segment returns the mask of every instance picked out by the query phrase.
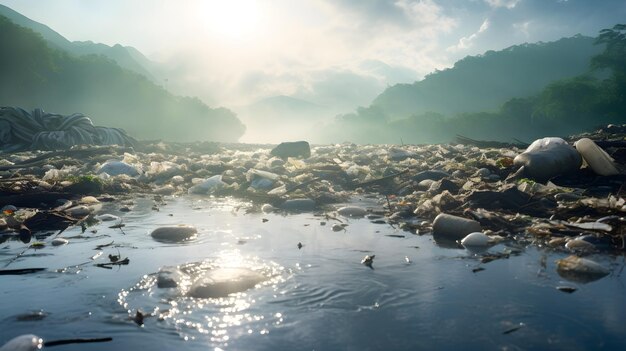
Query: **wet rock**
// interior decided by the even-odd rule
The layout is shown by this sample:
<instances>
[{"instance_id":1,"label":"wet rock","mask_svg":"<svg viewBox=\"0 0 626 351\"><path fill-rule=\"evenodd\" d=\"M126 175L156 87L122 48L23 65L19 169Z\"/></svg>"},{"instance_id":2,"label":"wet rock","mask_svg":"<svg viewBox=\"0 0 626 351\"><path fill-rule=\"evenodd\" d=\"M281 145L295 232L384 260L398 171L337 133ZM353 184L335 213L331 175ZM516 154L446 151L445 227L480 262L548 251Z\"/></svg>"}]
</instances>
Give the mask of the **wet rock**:
<instances>
[{"instance_id":1,"label":"wet rock","mask_svg":"<svg viewBox=\"0 0 626 351\"><path fill-rule=\"evenodd\" d=\"M465 218L442 213L436 217L433 223L433 235L437 241L437 238L454 241L463 239L467 235L474 232L481 232L482 228L478 222L470 219Z\"/></svg>"},{"instance_id":2,"label":"wet rock","mask_svg":"<svg viewBox=\"0 0 626 351\"><path fill-rule=\"evenodd\" d=\"M165 195L170 195L176 192L176 188L173 186L169 184L163 186L154 188L153 191L154 194Z\"/></svg>"},{"instance_id":3,"label":"wet rock","mask_svg":"<svg viewBox=\"0 0 626 351\"><path fill-rule=\"evenodd\" d=\"M31 334L27 334L25 335L21 335L10 340L1 347L0 346L0 351L34 351L39 350L43 348L43 339L35 335Z\"/></svg>"},{"instance_id":4,"label":"wet rock","mask_svg":"<svg viewBox=\"0 0 626 351\"><path fill-rule=\"evenodd\" d=\"M428 171L424 171L420 172L413 177L413 180L417 182L422 182L420 181L428 179L433 180L439 180L443 178L451 176L450 175L450 174L444 171L438 170L426 170Z\"/></svg>"},{"instance_id":5,"label":"wet rock","mask_svg":"<svg viewBox=\"0 0 626 351\"><path fill-rule=\"evenodd\" d=\"M65 245L69 243L69 240L68 240L64 238L59 237L52 240L51 243L54 246L58 246Z\"/></svg>"},{"instance_id":6,"label":"wet rock","mask_svg":"<svg viewBox=\"0 0 626 351\"><path fill-rule=\"evenodd\" d=\"M63 211L72 217L76 218L80 218L84 217L88 215L93 211L90 207L83 205L79 205L67 209Z\"/></svg>"},{"instance_id":7,"label":"wet rock","mask_svg":"<svg viewBox=\"0 0 626 351\"><path fill-rule=\"evenodd\" d=\"M182 275L179 270L175 267L162 267L157 274L157 288L177 288L181 279Z\"/></svg>"},{"instance_id":8,"label":"wet rock","mask_svg":"<svg viewBox=\"0 0 626 351\"><path fill-rule=\"evenodd\" d=\"M416 155L412 152L405 150L397 148L390 148L388 152L388 156L390 160L397 161L402 161L408 158L415 156Z\"/></svg>"},{"instance_id":9,"label":"wet rock","mask_svg":"<svg viewBox=\"0 0 626 351\"><path fill-rule=\"evenodd\" d=\"M281 158L285 159L289 157L299 157L308 158L311 156L311 152L309 143L305 141L298 141L294 142L284 142L280 144L271 150L270 154Z\"/></svg>"},{"instance_id":10,"label":"wet rock","mask_svg":"<svg viewBox=\"0 0 626 351\"><path fill-rule=\"evenodd\" d=\"M270 204L263 204L261 207L261 211L264 213L270 213L276 210L276 208Z\"/></svg>"},{"instance_id":11,"label":"wet rock","mask_svg":"<svg viewBox=\"0 0 626 351\"><path fill-rule=\"evenodd\" d=\"M253 270L245 268L214 268L206 272L196 280L192 284L187 294L188 296L196 298L214 298L225 297L231 294L245 291L252 288L267 279L265 276Z\"/></svg>"},{"instance_id":12,"label":"wet rock","mask_svg":"<svg viewBox=\"0 0 626 351\"><path fill-rule=\"evenodd\" d=\"M362 217L366 215L368 211L364 208L356 206L345 206L338 209L337 212L339 214L346 217Z\"/></svg>"},{"instance_id":13,"label":"wet rock","mask_svg":"<svg viewBox=\"0 0 626 351\"><path fill-rule=\"evenodd\" d=\"M561 174L565 174L576 171L580 168L582 161L580 154L562 138L550 137L536 140L522 153L514 158L514 165L521 168L518 175L540 181L546 181Z\"/></svg>"},{"instance_id":14,"label":"wet rock","mask_svg":"<svg viewBox=\"0 0 626 351\"><path fill-rule=\"evenodd\" d=\"M455 194L459 192L460 188L457 184L448 179L444 178L439 180L432 183L429 188L429 192L432 194L438 194L444 191L448 191L453 194Z\"/></svg>"},{"instance_id":15,"label":"wet rock","mask_svg":"<svg viewBox=\"0 0 626 351\"><path fill-rule=\"evenodd\" d=\"M192 238L197 235L197 230L195 227L187 225L180 225L178 226L172 226L162 227L158 228L151 232L152 238L159 242L172 243L178 243L186 241Z\"/></svg>"},{"instance_id":16,"label":"wet rock","mask_svg":"<svg viewBox=\"0 0 626 351\"><path fill-rule=\"evenodd\" d=\"M334 232L345 231L345 229L347 226L347 224L343 224L344 223L340 224L333 224L331 227L331 228Z\"/></svg>"},{"instance_id":17,"label":"wet rock","mask_svg":"<svg viewBox=\"0 0 626 351\"><path fill-rule=\"evenodd\" d=\"M281 209L291 211L310 211L316 208L316 203L313 199L304 198L302 199L290 199L285 201L280 207Z\"/></svg>"}]
</instances>

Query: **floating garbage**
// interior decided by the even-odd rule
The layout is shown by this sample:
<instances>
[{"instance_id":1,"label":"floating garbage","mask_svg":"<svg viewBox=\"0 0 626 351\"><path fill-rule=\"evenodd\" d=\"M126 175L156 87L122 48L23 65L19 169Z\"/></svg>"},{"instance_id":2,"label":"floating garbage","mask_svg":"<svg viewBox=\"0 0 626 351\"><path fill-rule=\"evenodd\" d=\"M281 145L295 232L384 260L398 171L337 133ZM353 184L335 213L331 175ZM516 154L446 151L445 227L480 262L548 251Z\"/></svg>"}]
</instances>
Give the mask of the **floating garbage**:
<instances>
[{"instance_id":1,"label":"floating garbage","mask_svg":"<svg viewBox=\"0 0 626 351\"><path fill-rule=\"evenodd\" d=\"M222 180L222 175L216 175L207 179L201 180L200 179L199 183L189 188L188 191L189 194L209 194L221 189L227 185Z\"/></svg>"},{"instance_id":2,"label":"floating garbage","mask_svg":"<svg viewBox=\"0 0 626 351\"><path fill-rule=\"evenodd\" d=\"M140 171L136 167L127 163L123 161L115 160L108 160L97 169L96 173L99 174L105 173L111 176L127 175L131 177L140 176Z\"/></svg>"},{"instance_id":3,"label":"floating garbage","mask_svg":"<svg viewBox=\"0 0 626 351\"><path fill-rule=\"evenodd\" d=\"M557 261L557 271L560 276L566 279L577 282L585 283L597 280L602 278L610 273L609 270L598 263L589 259L583 258L573 255Z\"/></svg>"},{"instance_id":4,"label":"floating garbage","mask_svg":"<svg viewBox=\"0 0 626 351\"><path fill-rule=\"evenodd\" d=\"M362 264L372 269L373 269L373 262L375 258L375 255L367 255L361 260L361 264Z\"/></svg>"},{"instance_id":5,"label":"floating garbage","mask_svg":"<svg viewBox=\"0 0 626 351\"><path fill-rule=\"evenodd\" d=\"M488 246L490 243L490 237L485 234L481 232L473 232L464 237L461 241L462 246L477 247L481 247Z\"/></svg>"},{"instance_id":6,"label":"floating garbage","mask_svg":"<svg viewBox=\"0 0 626 351\"><path fill-rule=\"evenodd\" d=\"M612 158L601 148L589 138L582 138L574 144L576 149L581 155L586 164L597 174L604 176L616 175L620 173L616 167Z\"/></svg>"}]
</instances>

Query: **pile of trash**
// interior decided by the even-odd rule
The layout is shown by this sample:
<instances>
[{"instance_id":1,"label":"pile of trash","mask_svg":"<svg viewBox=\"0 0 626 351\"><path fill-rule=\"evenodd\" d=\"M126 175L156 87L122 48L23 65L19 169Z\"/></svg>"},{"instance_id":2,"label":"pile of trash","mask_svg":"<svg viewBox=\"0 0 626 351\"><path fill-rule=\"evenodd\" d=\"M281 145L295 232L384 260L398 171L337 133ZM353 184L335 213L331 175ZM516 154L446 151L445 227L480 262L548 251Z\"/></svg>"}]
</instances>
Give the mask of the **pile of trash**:
<instances>
[{"instance_id":1,"label":"pile of trash","mask_svg":"<svg viewBox=\"0 0 626 351\"><path fill-rule=\"evenodd\" d=\"M78 113L67 116L45 112L41 109L36 109L31 113L16 107L0 107L0 149L4 152L12 152L20 150L54 150L67 149L76 145L119 145L130 146L134 144L135 140L126 134L122 129L94 126L91 120L84 115Z\"/></svg>"},{"instance_id":2,"label":"pile of trash","mask_svg":"<svg viewBox=\"0 0 626 351\"><path fill-rule=\"evenodd\" d=\"M28 151L0 155L0 207L33 208L39 213L61 213L55 220L65 226L76 217L66 210L77 207L86 195L109 201L130 194L151 194L159 198L170 196L231 196L252 201L263 211L313 211L336 212L340 206L350 216L377 215L376 219L419 235L432 233L437 243L455 245L485 245L504 240L533 243L575 252L587 250L624 250L626 237L625 201L626 127L609 125L599 131L569 138L545 138L537 140L524 149L511 145L504 147L475 146L469 138L462 144L418 145L366 145L344 144L311 146L306 142L283 143L277 146L203 143L187 144L165 143L137 143L134 148L118 146L98 147L78 147L56 152ZM365 197L378 199L378 208L359 208L353 201ZM10 226L0 218L0 231L20 232L20 225ZM86 216L92 213L86 210L81 213ZM28 226L27 219L19 223Z\"/></svg>"}]
</instances>

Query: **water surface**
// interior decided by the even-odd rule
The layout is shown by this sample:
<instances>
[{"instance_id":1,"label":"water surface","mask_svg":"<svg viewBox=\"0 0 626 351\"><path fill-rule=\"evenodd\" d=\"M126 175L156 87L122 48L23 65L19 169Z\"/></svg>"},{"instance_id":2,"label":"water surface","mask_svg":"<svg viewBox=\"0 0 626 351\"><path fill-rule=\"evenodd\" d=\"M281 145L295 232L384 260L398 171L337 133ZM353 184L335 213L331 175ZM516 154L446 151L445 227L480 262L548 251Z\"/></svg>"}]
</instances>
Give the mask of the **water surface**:
<instances>
[{"instance_id":1,"label":"water surface","mask_svg":"<svg viewBox=\"0 0 626 351\"><path fill-rule=\"evenodd\" d=\"M345 231L334 232L330 227L339 221L319 214L266 214L256 211L251 204L230 199L191 197L170 199L155 212L152 198L137 198L131 212L118 213L119 204L106 204L101 212L121 215L126 226L121 230L109 228L111 222L100 223L81 234L81 228L72 228L61 235L70 238L69 245L32 250L16 240L0 243L0 265L10 268L47 267L45 272L20 276L0 276L1 294L0 344L19 334L34 333L47 340L86 337L113 337L112 343L60 346L57 350L167 349L310 350L443 349L487 350L557 350L624 349L626 345L626 279L623 274L624 256L597 254L590 257L612 270L608 277L589 283L567 281L556 273L555 261L569 254L533 246L521 247L507 242L488 249L493 253L514 252L509 257L482 264L476 254L460 248L445 248L435 245L430 235L417 236L385 224L375 224L366 219L337 218L348 225ZM269 279L253 288L224 298L197 299L178 295L171 290L156 288L154 274L160 267L202 263L210 267L240 266L263 272ZM159 243L149 236L150 231L162 225L189 224L198 227L198 237L183 244ZM93 264L108 262L108 254L129 258L131 264L104 269ZM131 320L137 309L152 314L141 327ZM365 255L375 255L373 270L360 263ZM113 242L93 261L96 246ZM561 285L578 289L570 294L555 289ZM53 235L40 240L49 243Z\"/></svg>"}]
</instances>

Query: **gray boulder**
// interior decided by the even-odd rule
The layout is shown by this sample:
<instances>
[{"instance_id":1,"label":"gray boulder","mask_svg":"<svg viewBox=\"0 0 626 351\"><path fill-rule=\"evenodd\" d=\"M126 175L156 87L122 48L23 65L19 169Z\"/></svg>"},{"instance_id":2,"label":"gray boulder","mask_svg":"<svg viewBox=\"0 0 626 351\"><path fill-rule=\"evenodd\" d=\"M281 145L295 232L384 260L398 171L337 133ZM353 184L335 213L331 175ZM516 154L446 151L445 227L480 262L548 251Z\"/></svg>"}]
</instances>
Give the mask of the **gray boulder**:
<instances>
[{"instance_id":1,"label":"gray boulder","mask_svg":"<svg viewBox=\"0 0 626 351\"><path fill-rule=\"evenodd\" d=\"M308 142L304 141L298 141L294 142L284 142L280 144L270 151L271 155L279 157L285 159L289 157L300 157L307 158L311 156L310 146Z\"/></svg>"}]
</instances>

